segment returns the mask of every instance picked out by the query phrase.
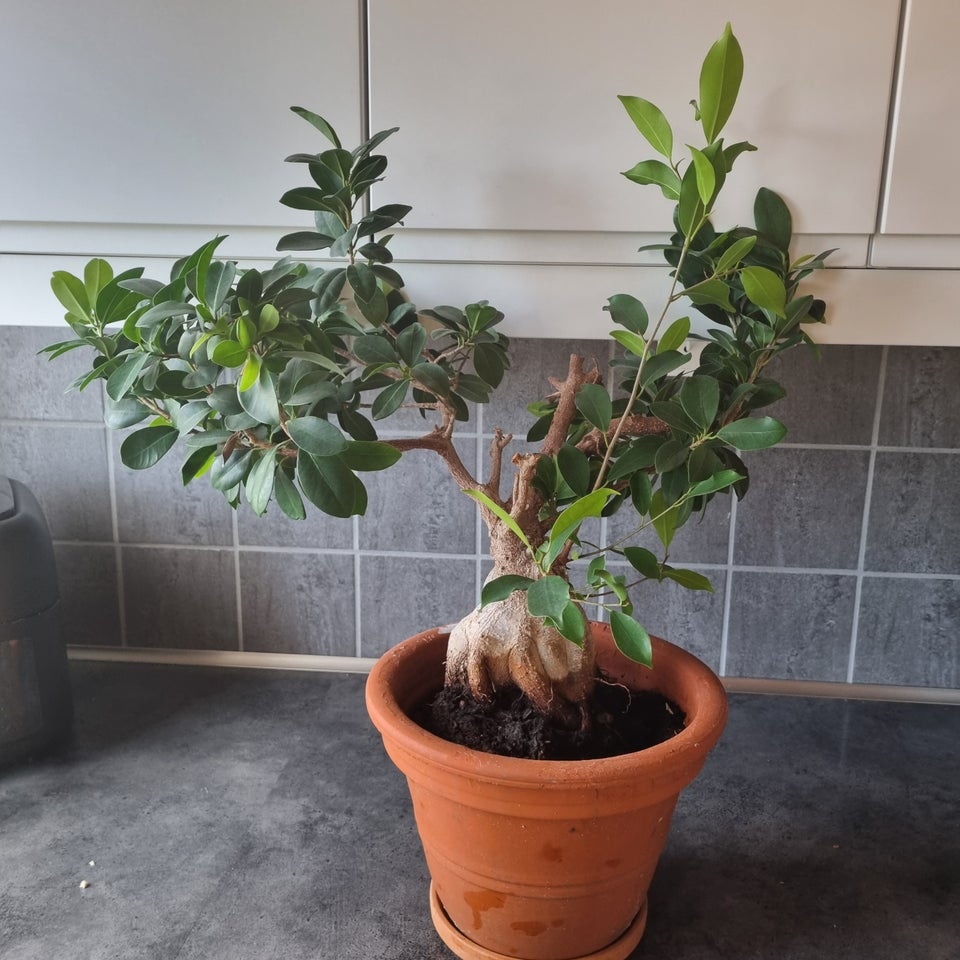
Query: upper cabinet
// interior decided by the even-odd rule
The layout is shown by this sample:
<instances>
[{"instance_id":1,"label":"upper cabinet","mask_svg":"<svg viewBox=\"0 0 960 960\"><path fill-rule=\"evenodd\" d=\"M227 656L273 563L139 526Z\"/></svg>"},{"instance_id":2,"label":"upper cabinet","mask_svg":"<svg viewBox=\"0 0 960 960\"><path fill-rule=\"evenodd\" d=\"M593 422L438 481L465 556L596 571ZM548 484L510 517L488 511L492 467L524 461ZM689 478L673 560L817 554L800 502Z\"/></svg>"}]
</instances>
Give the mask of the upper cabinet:
<instances>
[{"instance_id":1,"label":"upper cabinet","mask_svg":"<svg viewBox=\"0 0 960 960\"><path fill-rule=\"evenodd\" d=\"M282 162L292 152L319 149L320 135L287 109L298 103L324 114L353 141L359 135L362 115L359 11L356 0L327 0L313 5L294 0L239 5L229 0L86 0L76 3L4 3L0 45L0 112L4 144L0 156L0 218L8 223L87 224L206 225L209 231L236 224L255 226L303 221L277 204L278 196L301 180L303 170Z\"/></svg>"},{"instance_id":2,"label":"upper cabinet","mask_svg":"<svg viewBox=\"0 0 960 960\"><path fill-rule=\"evenodd\" d=\"M884 234L919 235L960 235L960 183L954 171L960 150L960 126L956 121L957 93L960 86L960 67L957 56L957 41L960 36L960 4L955 0L912 0L907 4L899 82L894 104L888 173L880 228Z\"/></svg>"},{"instance_id":3,"label":"upper cabinet","mask_svg":"<svg viewBox=\"0 0 960 960\"><path fill-rule=\"evenodd\" d=\"M760 149L740 160L717 218L749 216L757 186L774 186L798 212L797 232L820 234L872 234L875 228L899 17L899 0L871 0L870 4L814 0L799 5L732 0L720 8L713 0L658 5L644 0L605 0L601 3L558 3L554 0L490 0L472 5L438 0L370 0L370 83L372 128L400 125L392 145L390 174L377 199L401 199L413 205L410 227L432 229L568 231L661 231L669 227L670 211L655 189L635 187L619 174L651 154L617 99L618 94L637 94L654 101L674 121L678 152L698 137L690 101L698 96L699 67L705 52L729 18L744 50L746 69L741 98L724 134L728 143L750 138Z\"/></svg>"}]
</instances>

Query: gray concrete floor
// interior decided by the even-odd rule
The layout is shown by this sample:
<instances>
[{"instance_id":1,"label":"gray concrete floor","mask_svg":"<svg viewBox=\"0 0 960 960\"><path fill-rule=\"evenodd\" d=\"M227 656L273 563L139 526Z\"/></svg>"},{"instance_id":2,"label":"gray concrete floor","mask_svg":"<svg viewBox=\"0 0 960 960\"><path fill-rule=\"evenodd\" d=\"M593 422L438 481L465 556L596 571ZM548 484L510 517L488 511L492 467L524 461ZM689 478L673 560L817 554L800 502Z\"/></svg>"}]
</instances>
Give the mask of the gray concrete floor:
<instances>
[{"instance_id":1,"label":"gray concrete floor","mask_svg":"<svg viewBox=\"0 0 960 960\"><path fill-rule=\"evenodd\" d=\"M389 764L363 711L363 677L74 662L71 666L77 701L73 741L43 758L0 771L0 956L5 960L315 960L432 960L450 957L429 924L426 875L402 778ZM651 893L648 932L634 956L646 960L862 960L959 960L960 948L960 710L949 707L739 696L732 698L730 726L698 781L683 795Z\"/></svg>"}]
</instances>

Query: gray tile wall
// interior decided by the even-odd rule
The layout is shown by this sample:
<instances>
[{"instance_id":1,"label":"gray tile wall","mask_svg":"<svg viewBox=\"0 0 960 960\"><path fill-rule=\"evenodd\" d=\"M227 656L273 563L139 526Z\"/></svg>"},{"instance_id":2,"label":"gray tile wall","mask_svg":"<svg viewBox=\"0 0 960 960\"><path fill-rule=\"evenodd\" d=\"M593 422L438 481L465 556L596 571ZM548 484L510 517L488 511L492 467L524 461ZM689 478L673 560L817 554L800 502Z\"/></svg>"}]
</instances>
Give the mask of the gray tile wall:
<instances>
[{"instance_id":1,"label":"gray tile wall","mask_svg":"<svg viewBox=\"0 0 960 960\"><path fill-rule=\"evenodd\" d=\"M375 657L397 640L427 626L453 621L474 603L486 567L485 541L474 510L427 453L410 454L392 471L367 476L371 504L366 517L343 521L314 513L303 523L233 511L201 482L181 489L175 453L154 470L134 474L119 463L117 436L102 426L99 392L64 394L64 387L84 366L76 353L50 364L35 352L64 336L60 329L0 326L0 471L31 486L46 511L55 543L71 644L284 652ZM828 346L820 359L796 351L777 373L789 392L774 412L791 428L784 445L752 456L752 491L742 503L719 499L707 517L680 532L671 558L708 574L716 592L692 594L671 584L633 597L651 630L682 643L726 675L960 688L960 348ZM551 390L546 377L562 375L571 349L608 363L606 341L516 341L513 367L495 401L472 420L458 440L464 462L483 468L493 427L501 425L521 436L530 422L525 403ZM630 530L625 513L601 522L595 534L610 543ZM420 430L417 419L389 423L392 431Z\"/></svg>"}]
</instances>

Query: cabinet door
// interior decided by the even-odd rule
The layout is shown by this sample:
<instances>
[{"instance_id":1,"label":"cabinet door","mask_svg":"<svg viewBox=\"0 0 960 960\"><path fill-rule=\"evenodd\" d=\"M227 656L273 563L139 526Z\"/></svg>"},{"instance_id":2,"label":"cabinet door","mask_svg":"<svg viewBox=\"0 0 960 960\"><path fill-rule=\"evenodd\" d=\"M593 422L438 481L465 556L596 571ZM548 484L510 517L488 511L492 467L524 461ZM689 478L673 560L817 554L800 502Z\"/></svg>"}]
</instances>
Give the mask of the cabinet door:
<instances>
[{"instance_id":1,"label":"cabinet door","mask_svg":"<svg viewBox=\"0 0 960 960\"><path fill-rule=\"evenodd\" d=\"M913 0L908 5L891 144L891 151L881 228L886 234L960 234L960 185L955 170L960 147L960 126L956 121L957 91L960 86L960 66L957 59L957 40L960 35L960 5L954 0Z\"/></svg>"},{"instance_id":2,"label":"cabinet door","mask_svg":"<svg viewBox=\"0 0 960 960\"><path fill-rule=\"evenodd\" d=\"M308 5L300 0L273 0L266 4L238 4L224 0L85 0L75 3L35 0L29 3L5 3L0 38L0 104L4 140L0 158L0 208L3 220L53 223L200 224L219 226L284 224L303 220L277 203L280 194L303 179L303 168L282 162L291 152L320 149L321 135L288 110L299 103L329 117L354 143L361 127L359 14L355 0L332 0Z\"/></svg>"},{"instance_id":3,"label":"cabinet door","mask_svg":"<svg viewBox=\"0 0 960 960\"><path fill-rule=\"evenodd\" d=\"M602 0L598 3L558 3L554 0L491 0L472 4L435 0L370 0L371 110L374 128L398 124L389 178L378 197L413 203L410 227L451 229L585 231L657 231L669 226L670 211L655 189L635 187L618 174L652 154L617 101L617 94L638 94L654 101L677 122L676 139L680 149L698 135L689 101L698 96L699 63L729 17L745 52L746 70L741 99L725 133L728 142L750 138L761 150L741 158L730 182L729 216L748 217L758 185L777 188L799 212L797 230L820 234L872 233L875 226L887 115L898 24L899 0L872 0L870 6L815 0L800 4L731 0L720 9L713 0L667 4L638 0Z\"/></svg>"}]
</instances>

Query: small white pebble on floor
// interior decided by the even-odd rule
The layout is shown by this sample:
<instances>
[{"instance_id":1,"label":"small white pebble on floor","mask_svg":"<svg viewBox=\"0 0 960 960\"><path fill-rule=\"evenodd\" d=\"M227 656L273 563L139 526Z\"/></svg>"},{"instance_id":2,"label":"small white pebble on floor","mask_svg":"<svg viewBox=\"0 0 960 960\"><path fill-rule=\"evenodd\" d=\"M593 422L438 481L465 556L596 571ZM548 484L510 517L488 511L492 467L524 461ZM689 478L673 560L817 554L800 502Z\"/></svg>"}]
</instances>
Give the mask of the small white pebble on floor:
<instances>
[{"instance_id":1,"label":"small white pebble on floor","mask_svg":"<svg viewBox=\"0 0 960 960\"><path fill-rule=\"evenodd\" d=\"M81 890L87 889L90 885L89 881L88 881L84 879L80 882L79 886Z\"/></svg>"},{"instance_id":2,"label":"small white pebble on floor","mask_svg":"<svg viewBox=\"0 0 960 960\"><path fill-rule=\"evenodd\" d=\"M94 860L90 860L88 864L90 867L94 867L96 865Z\"/></svg>"}]
</instances>

